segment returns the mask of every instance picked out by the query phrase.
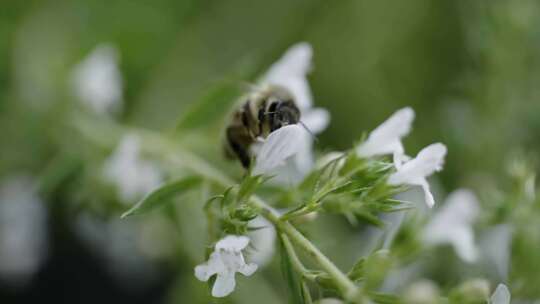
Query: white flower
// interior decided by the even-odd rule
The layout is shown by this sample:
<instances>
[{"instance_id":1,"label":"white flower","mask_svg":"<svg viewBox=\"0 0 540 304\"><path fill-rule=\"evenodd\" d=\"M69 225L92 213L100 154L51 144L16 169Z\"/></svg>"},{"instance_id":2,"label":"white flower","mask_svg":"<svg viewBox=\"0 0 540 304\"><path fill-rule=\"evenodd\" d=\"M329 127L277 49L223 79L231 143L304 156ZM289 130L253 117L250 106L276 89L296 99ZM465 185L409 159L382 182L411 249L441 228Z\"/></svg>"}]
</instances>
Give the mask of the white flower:
<instances>
[{"instance_id":1,"label":"white flower","mask_svg":"<svg viewBox=\"0 0 540 304\"><path fill-rule=\"evenodd\" d=\"M249 244L249 237L229 235L216 243L214 252L210 256L209 260L205 263L195 267L195 276L201 281L207 281L212 275L218 275L212 289L212 296L217 297L224 297L230 294L234 289L236 284L235 277L235 273L238 272L246 276L252 275L257 269L257 265L252 263L246 264L241 251Z\"/></svg>"},{"instance_id":2,"label":"white flower","mask_svg":"<svg viewBox=\"0 0 540 304\"><path fill-rule=\"evenodd\" d=\"M499 284L496 289L494 293L492 295L490 299L490 304L510 304L511 296L511 295L506 285L502 284Z\"/></svg>"},{"instance_id":3,"label":"white flower","mask_svg":"<svg viewBox=\"0 0 540 304\"><path fill-rule=\"evenodd\" d=\"M249 237L251 240L251 245L254 249L249 252L249 257L251 261L262 267L270 262L275 252L276 231L273 225L267 220L264 217L258 216L249 222L249 228L255 229L248 233Z\"/></svg>"},{"instance_id":4,"label":"white flower","mask_svg":"<svg viewBox=\"0 0 540 304\"><path fill-rule=\"evenodd\" d=\"M466 262L474 262L478 257L478 250L474 241L474 232L472 226L479 213L479 204L476 197L473 192L463 189L459 189L450 194L445 203L426 226L423 233L423 238L426 243L434 245L443 244L451 244L459 257Z\"/></svg>"},{"instance_id":5,"label":"white flower","mask_svg":"<svg viewBox=\"0 0 540 304\"><path fill-rule=\"evenodd\" d=\"M313 108L313 100L306 75L310 72L312 64L312 47L307 43L299 43L289 48L283 56L275 63L271 66L259 83L277 85L287 88L294 97L301 114L301 121L313 134L317 134L323 131L327 126L330 120L330 115L327 110L320 108ZM299 134L296 139L297 149L294 156L273 171L272 174L276 176L271 181L283 184L293 184L299 182L312 168L314 164L313 149L313 135L306 131Z\"/></svg>"},{"instance_id":6,"label":"white flower","mask_svg":"<svg viewBox=\"0 0 540 304\"><path fill-rule=\"evenodd\" d=\"M123 88L122 77L118 65L118 51L114 46L107 44L103 44L97 46L82 62L77 65L74 71L73 78L74 90L77 97L84 103L98 114L107 114L117 112L122 108Z\"/></svg>"},{"instance_id":7,"label":"white flower","mask_svg":"<svg viewBox=\"0 0 540 304\"><path fill-rule=\"evenodd\" d=\"M162 177L158 169L150 162L140 159L140 145L139 138L135 135L126 135L113 153L106 161L104 167L104 175L107 180L116 185L119 191L119 197L125 202L132 202L159 186L162 181Z\"/></svg>"},{"instance_id":8,"label":"white flower","mask_svg":"<svg viewBox=\"0 0 540 304\"><path fill-rule=\"evenodd\" d=\"M396 167L399 167L404 157L404 148L401 142L401 138L405 136L410 132L412 123L414 119L415 113L410 107L406 107L397 111L389 118L370 133L366 141L359 146L356 151L359 157L369 157L378 155L393 154Z\"/></svg>"},{"instance_id":9,"label":"white flower","mask_svg":"<svg viewBox=\"0 0 540 304\"><path fill-rule=\"evenodd\" d=\"M271 133L266 139L258 151L255 166L252 173L255 175L263 174L272 175L273 170L285 164L285 161L303 149L303 142L300 140L306 131L299 125L294 124L285 126Z\"/></svg>"},{"instance_id":10,"label":"white flower","mask_svg":"<svg viewBox=\"0 0 540 304\"><path fill-rule=\"evenodd\" d=\"M388 182L391 185L400 185L404 184L409 185L417 185L422 187L428 207L432 207L434 204L434 200L429 187L426 177L436 172L441 170L444 163L444 159L447 152L446 146L440 143L436 143L428 146L421 150L415 158L398 167L396 172L389 177Z\"/></svg>"},{"instance_id":11,"label":"white flower","mask_svg":"<svg viewBox=\"0 0 540 304\"><path fill-rule=\"evenodd\" d=\"M38 270L44 260L47 249L47 217L46 210L41 200L37 195L33 180L25 176L16 176L3 181L0 190L0 279L15 285L22 285L28 282Z\"/></svg>"}]
</instances>

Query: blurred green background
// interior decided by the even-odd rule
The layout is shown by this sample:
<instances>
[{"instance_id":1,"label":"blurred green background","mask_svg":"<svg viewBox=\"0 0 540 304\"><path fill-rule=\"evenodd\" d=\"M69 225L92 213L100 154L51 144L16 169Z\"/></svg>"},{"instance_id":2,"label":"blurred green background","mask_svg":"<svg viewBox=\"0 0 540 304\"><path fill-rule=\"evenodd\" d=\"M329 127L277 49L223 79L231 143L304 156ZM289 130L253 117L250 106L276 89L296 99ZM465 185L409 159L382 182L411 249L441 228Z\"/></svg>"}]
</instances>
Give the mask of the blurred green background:
<instances>
[{"instance_id":1,"label":"blurred green background","mask_svg":"<svg viewBox=\"0 0 540 304\"><path fill-rule=\"evenodd\" d=\"M316 149L325 151L345 149L399 108L412 105L417 114L413 132L404 142L410 155L436 140L447 144L449 152L444 170L439 176L439 188L447 190L464 186L476 188L500 182L509 160L517 156L535 160L540 147L540 2L533 0L430 1L426 0L263 1L243 0L219 1L178 1L166 0L144 1L34 1L3 1L0 16L0 176L4 179L21 172L33 176L43 175L59 156L73 149L75 154L93 149L82 145L66 125L75 100L70 92L69 78L73 69L96 45L105 42L115 44L121 56L120 68L124 81L124 109L118 118L121 123L168 133L189 105L200 99L214 86L224 80L253 81L292 44L303 40L311 43L314 51L314 68L310 80L316 105L328 108L332 116L330 127L320 136ZM151 303L174 302L176 291L189 300L188 290L204 290L204 285L192 279L178 280L177 273L191 274L192 265L174 257L175 267L160 267L146 288L119 287L102 268L99 260L85 249L70 227L69 217L82 207L71 203L80 187L88 184L74 180L51 191L47 199L51 244L45 263L31 282L21 287L0 284L0 302L5 303L32 302L39 298L74 303ZM81 193L101 190L87 187Z\"/></svg>"}]
</instances>

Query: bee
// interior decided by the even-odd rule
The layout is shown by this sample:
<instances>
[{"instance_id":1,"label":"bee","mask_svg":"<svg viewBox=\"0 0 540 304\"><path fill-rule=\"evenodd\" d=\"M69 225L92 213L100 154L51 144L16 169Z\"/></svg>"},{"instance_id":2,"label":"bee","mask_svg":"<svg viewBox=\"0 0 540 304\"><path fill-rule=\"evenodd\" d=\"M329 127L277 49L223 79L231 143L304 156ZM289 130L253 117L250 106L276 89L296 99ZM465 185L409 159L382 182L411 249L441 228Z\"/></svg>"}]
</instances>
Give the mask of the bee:
<instances>
[{"instance_id":1,"label":"bee","mask_svg":"<svg viewBox=\"0 0 540 304\"><path fill-rule=\"evenodd\" d=\"M233 113L229 124L225 130L225 153L228 158L237 158L241 163L244 168L249 168L252 157L250 149L251 145L256 142L258 138L265 138L274 131L282 127L287 125L300 123L300 111L296 104L292 95L289 90L281 86L273 85L267 85L262 87L257 88L241 99L240 105Z\"/></svg>"}]
</instances>

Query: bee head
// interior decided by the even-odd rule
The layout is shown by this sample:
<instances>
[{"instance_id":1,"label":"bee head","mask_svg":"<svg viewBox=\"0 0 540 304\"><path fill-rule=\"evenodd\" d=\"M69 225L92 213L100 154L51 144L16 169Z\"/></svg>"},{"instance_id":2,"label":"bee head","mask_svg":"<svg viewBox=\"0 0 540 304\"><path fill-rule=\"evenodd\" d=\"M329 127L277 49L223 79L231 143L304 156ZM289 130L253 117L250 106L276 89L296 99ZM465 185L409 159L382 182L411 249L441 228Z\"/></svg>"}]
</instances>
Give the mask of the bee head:
<instances>
[{"instance_id":1,"label":"bee head","mask_svg":"<svg viewBox=\"0 0 540 304\"><path fill-rule=\"evenodd\" d=\"M271 131L274 131L284 126L298 123L300 119L300 111L292 101L280 101L275 103L275 108L272 113L270 117L270 121Z\"/></svg>"}]
</instances>

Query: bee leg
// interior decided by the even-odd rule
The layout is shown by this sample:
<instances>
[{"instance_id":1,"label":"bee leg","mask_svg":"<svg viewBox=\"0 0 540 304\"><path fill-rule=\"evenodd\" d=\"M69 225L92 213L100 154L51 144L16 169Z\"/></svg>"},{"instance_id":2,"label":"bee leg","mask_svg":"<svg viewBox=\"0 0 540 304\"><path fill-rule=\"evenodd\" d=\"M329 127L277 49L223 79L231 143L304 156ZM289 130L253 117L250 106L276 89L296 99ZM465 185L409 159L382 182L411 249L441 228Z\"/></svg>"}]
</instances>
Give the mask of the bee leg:
<instances>
[{"instance_id":1,"label":"bee leg","mask_svg":"<svg viewBox=\"0 0 540 304\"><path fill-rule=\"evenodd\" d=\"M249 168L251 160L251 156L248 150L250 145L252 142L251 137L246 133L245 128L239 126L237 127L228 127L226 134L228 145L230 149L237 156L241 163L244 168Z\"/></svg>"}]
</instances>

